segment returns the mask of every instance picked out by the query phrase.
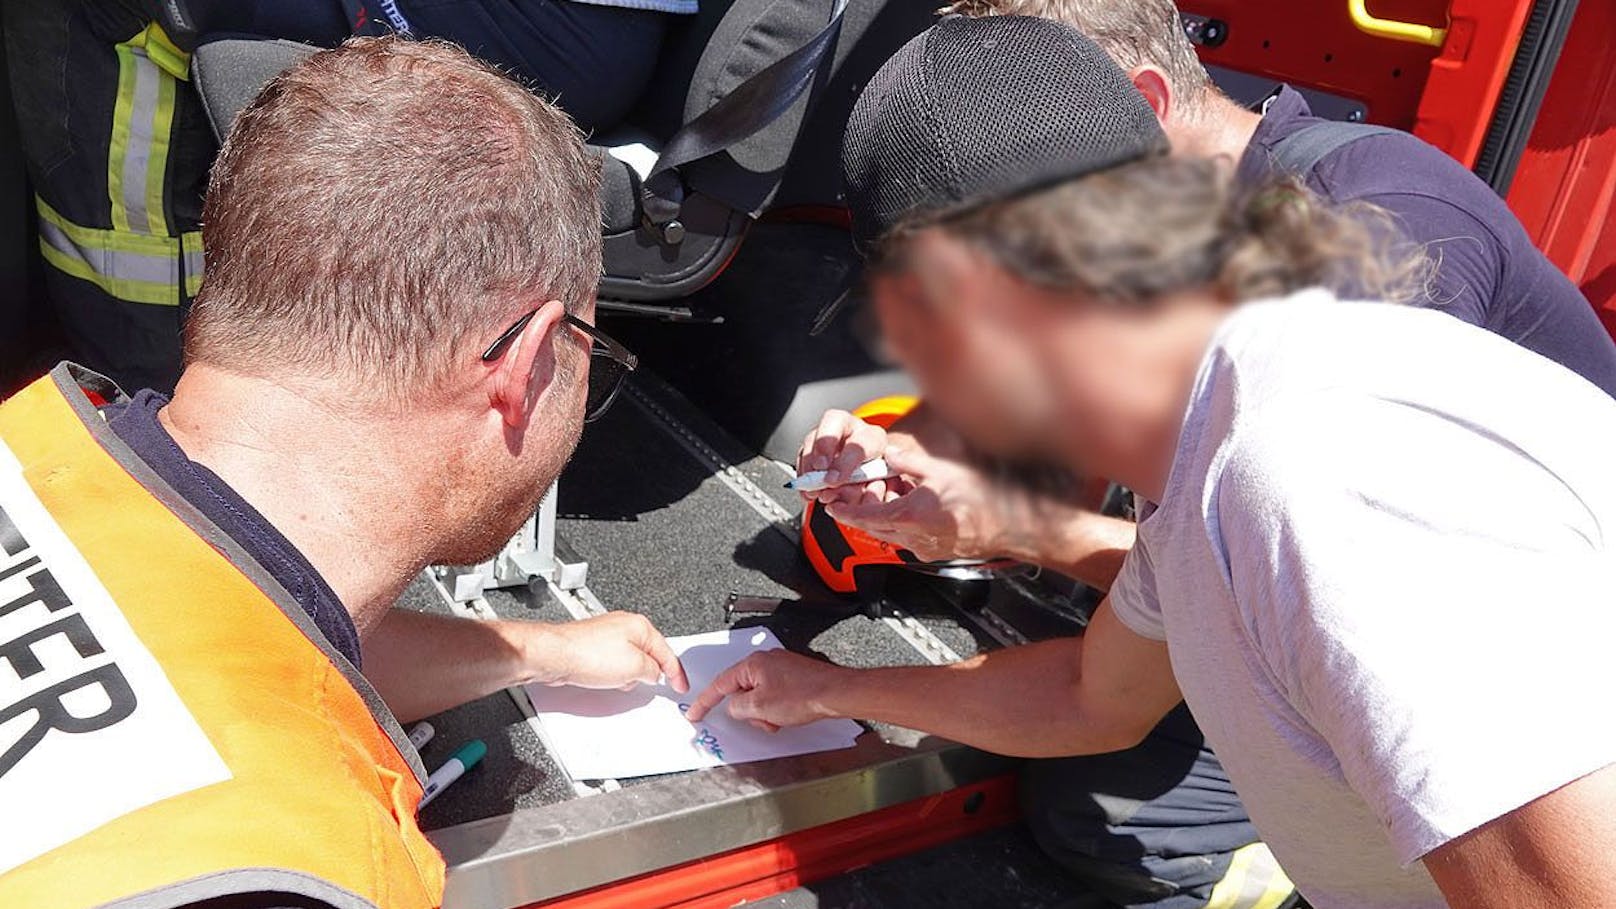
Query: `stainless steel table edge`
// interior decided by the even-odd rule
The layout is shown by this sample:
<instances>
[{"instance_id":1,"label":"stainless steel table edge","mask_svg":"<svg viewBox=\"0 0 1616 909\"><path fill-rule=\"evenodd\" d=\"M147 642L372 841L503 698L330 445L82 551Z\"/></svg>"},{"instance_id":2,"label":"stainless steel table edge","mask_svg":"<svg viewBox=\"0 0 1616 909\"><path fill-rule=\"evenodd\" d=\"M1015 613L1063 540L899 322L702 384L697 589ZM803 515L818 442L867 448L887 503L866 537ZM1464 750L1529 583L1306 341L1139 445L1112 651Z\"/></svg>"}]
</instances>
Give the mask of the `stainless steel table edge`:
<instances>
[{"instance_id":1,"label":"stainless steel table edge","mask_svg":"<svg viewBox=\"0 0 1616 909\"><path fill-rule=\"evenodd\" d=\"M512 909L655 871L969 785L1012 770L1017 762L933 737L920 737L904 729L865 733L854 748L789 759L697 771L433 831L427 834L447 860L449 871L444 909Z\"/></svg>"}]
</instances>

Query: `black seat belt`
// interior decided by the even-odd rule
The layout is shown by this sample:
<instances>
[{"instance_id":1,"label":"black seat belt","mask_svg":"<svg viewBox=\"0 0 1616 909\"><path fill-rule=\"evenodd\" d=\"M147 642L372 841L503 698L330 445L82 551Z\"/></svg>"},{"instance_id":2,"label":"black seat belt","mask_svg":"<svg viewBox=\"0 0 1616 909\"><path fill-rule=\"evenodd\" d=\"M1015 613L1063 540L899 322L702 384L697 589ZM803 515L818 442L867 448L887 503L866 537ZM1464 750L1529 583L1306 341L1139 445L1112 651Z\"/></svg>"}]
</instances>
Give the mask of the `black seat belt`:
<instances>
[{"instance_id":1,"label":"black seat belt","mask_svg":"<svg viewBox=\"0 0 1616 909\"><path fill-rule=\"evenodd\" d=\"M1353 142L1373 136L1397 134L1402 131L1376 125L1327 120L1309 125L1287 136L1274 145L1271 154L1275 169L1305 180L1322 159Z\"/></svg>"},{"instance_id":2,"label":"black seat belt","mask_svg":"<svg viewBox=\"0 0 1616 909\"><path fill-rule=\"evenodd\" d=\"M678 220L687 189L678 168L723 151L756 134L778 119L811 86L825 57L836 44L848 0L836 0L828 24L804 45L755 74L683 127L668 141L642 185L642 206L646 225L665 242L676 245L683 237L683 227Z\"/></svg>"}]
</instances>

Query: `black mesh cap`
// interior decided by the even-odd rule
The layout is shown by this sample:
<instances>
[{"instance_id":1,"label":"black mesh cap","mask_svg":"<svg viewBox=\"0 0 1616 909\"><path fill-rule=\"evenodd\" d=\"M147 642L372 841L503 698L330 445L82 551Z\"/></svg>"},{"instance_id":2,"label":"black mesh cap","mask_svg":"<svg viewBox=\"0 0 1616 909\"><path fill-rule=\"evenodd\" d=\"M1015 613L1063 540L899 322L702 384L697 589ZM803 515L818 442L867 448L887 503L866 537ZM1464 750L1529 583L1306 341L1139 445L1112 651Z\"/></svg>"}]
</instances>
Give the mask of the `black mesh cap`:
<instances>
[{"instance_id":1,"label":"black mesh cap","mask_svg":"<svg viewBox=\"0 0 1616 909\"><path fill-rule=\"evenodd\" d=\"M882 66L856 102L844 137L842 166L855 243L863 252L901 220L916 215L945 216L1168 150L1168 142L1152 110L1124 73L1093 41L1069 26L1051 20L1020 16L963 17L949 16L909 42Z\"/></svg>"}]
</instances>

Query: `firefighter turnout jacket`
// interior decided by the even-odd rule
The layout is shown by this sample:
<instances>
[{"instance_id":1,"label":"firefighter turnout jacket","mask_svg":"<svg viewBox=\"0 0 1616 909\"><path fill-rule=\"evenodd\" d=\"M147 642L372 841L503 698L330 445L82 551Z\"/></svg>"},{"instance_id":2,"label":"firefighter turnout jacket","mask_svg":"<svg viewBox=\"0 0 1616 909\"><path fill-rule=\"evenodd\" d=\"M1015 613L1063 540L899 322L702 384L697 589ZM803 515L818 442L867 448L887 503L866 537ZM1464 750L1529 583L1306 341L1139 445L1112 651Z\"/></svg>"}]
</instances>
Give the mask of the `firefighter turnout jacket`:
<instances>
[{"instance_id":1,"label":"firefighter turnout jacket","mask_svg":"<svg viewBox=\"0 0 1616 909\"><path fill-rule=\"evenodd\" d=\"M358 672L325 641L306 614L260 565L167 486L109 430L96 407L119 393L109 381L65 364L0 406L0 664L0 798L8 819L0 828L0 906L80 909L124 901L151 907L180 906L231 894L285 895L346 908L430 909L441 903L445 867L415 822L424 773L400 726Z\"/></svg>"},{"instance_id":2,"label":"firefighter turnout jacket","mask_svg":"<svg viewBox=\"0 0 1616 909\"><path fill-rule=\"evenodd\" d=\"M200 287L203 269L200 217L206 177L216 146L197 93L190 86L189 34L154 0L102 0L98 3L22 0L7 4L5 36L11 83L31 183L46 287L53 311L76 357L127 386L171 390L180 370L180 330L185 310Z\"/></svg>"}]
</instances>

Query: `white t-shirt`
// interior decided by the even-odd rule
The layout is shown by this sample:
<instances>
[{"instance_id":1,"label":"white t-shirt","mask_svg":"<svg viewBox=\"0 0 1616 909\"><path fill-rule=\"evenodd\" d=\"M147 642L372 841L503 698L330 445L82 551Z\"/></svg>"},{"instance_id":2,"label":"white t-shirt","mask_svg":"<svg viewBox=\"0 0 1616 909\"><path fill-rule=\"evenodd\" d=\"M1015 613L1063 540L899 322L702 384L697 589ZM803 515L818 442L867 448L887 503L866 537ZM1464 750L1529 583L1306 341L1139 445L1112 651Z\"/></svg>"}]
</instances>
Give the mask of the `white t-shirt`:
<instances>
[{"instance_id":1,"label":"white t-shirt","mask_svg":"<svg viewBox=\"0 0 1616 909\"><path fill-rule=\"evenodd\" d=\"M1139 539L1109 597L1118 618L1140 635L1167 642L1180 687L1270 848L1318 909L1444 906L1419 858L1456 837L1616 760L1616 608L1616 402L1567 369L1441 313L1381 304L1341 303L1315 290L1286 300L1243 306L1220 327L1199 369L1163 501L1139 526Z\"/></svg>"}]
</instances>

